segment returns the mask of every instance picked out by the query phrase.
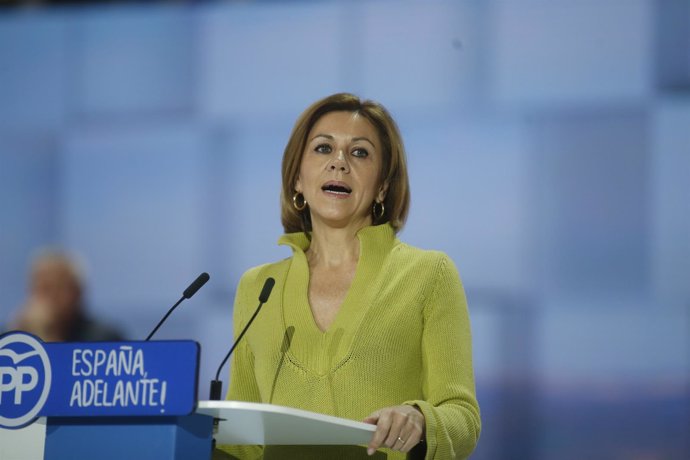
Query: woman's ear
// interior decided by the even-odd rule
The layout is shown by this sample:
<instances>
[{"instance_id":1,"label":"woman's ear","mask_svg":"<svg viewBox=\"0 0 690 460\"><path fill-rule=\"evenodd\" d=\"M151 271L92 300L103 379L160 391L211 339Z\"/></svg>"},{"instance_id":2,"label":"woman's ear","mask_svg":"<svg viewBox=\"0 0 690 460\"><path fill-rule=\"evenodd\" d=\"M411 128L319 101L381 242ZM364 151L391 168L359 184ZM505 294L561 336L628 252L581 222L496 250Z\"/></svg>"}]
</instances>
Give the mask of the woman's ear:
<instances>
[{"instance_id":1,"label":"woman's ear","mask_svg":"<svg viewBox=\"0 0 690 460\"><path fill-rule=\"evenodd\" d=\"M376 197L376 201L380 203L384 201L387 195L388 191L389 185L388 181L385 181L384 183L379 190L379 191Z\"/></svg>"},{"instance_id":2,"label":"woman's ear","mask_svg":"<svg viewBox=\"0 0 690 460\"><path fill-rule=\"evenodd\" d=\"M296 179L294 187L293 187L295 192L300 193L302 193L302 190L301 183L299 175Z\"/></svg>"}]
</instances>

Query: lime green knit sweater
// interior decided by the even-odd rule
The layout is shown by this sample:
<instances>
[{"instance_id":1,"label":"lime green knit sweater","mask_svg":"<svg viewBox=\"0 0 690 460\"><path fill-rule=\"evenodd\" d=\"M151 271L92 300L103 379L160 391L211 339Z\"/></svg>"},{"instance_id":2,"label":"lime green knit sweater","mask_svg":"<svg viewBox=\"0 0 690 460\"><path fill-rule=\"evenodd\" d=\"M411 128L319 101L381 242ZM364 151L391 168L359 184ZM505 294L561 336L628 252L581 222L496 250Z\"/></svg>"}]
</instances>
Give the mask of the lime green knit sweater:
<instances>
[{"instance_id":1,"label":"lime green knit sweater","mask_svg":"<svg viewBox=\"0 0 690 460\"><path fill-rule=\"evenodd\" d=\"M302 233L284 235L279 242L293 247L293 257L249 270L240 280L235 301L234 320L235 337L247 322L256 307L258 295L266 278L272 277L277 281L273 293L235 352L232 362L228 399L277 404L361 421L376 409L405 403L418 405L426 419L426 458L442 460L467 457L476 445L480 430L479 408L476 400L472 363L470 324L464 292L455 266L444 253L417 249L400 242L389 224L364 228L359 233L360 255L354 280L334 321L324 334L315 324L308 301L309 270L305 253L310 240ZM337 447L327 451L323 448L222 446L223 450L240 458L367 458L365 449ZM406 458L401 452L383 449L376 458Z\"/></svg>"}]
</instances>

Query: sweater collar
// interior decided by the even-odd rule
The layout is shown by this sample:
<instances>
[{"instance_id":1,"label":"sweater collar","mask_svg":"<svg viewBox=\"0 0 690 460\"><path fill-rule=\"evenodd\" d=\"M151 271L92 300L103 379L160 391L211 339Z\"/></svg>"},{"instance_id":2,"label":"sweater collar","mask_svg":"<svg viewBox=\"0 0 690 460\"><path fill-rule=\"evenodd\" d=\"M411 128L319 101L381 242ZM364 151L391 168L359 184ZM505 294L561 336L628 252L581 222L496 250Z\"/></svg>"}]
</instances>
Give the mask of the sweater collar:
<instances>
[{"instance_id":1,"label":"sweater collar","mask_svg":"<svg viewBox=\"0 0 690 460\"><path fill-rule=\"evenodd\" d=\"M395 246L397 241L393 228L387 224L376 226L367 226L356 233L360 244L360 254L355 275L335 317L327 330L323 331L317 326L310 309L309 296L309 284L310 272L305 252L309 247L310 241L305 233L295 233L284 235L278 243L290 246L294 251L283 288L282 302L284 327L294 326L300 331L292 342L288 352L294 361L302 368L311 370L320 376L324 376L338 368L348 357L364 319L373 303L373 298L379 293L383 264Z\"/></svg>"},{"instance_id":2,"label":"sweater collar","mask_svg":"<svg viewBox=\"0 0 690 460\"><path fill-rule=\"evenodd\" d=\"M367 226L361 229L356 233L361 245L361 252L374 252L383 254L388 252L396 244L396 235L391 225L387 223L386 224ZM288 246L292 248L294 252L306 252L310 245L310 240L307 234L303 232L285 234L279 238L278 244Z\"/></svg>"}]
</instances>

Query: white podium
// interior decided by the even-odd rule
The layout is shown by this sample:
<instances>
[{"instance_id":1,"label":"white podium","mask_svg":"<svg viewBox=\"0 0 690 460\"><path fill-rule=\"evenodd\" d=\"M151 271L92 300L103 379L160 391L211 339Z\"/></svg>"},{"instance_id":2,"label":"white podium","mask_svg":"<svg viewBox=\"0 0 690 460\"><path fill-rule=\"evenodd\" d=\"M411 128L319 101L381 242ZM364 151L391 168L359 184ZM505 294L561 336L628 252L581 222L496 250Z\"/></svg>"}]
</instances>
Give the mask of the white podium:
<instances>
[{"instance_id":1,"label":"white podium","mask_svg":"<svg viewBox=\"0 0 690 460\"><path fill-rule=\"evenodd\" d=\"M221 419L218 432L215 436L217 443L223 445L231 444L238 445L359 445L368 444L376 428L374 425L297 409L275 405L234 401L200 401L196 413L211 416Z\"/></svg>"},{"instance_id":2,"label":"white podium","mask_svg":"<svg viewBox=\"0 0 690 460\"><path fill-rule=\"evenodd\" d=\"M199 401L195 413L220 419L218 432L215 436L217 443L223 445L363 445L368 444L376 427L369 424L307 411L275 405L234 401ZM46 433L46 418L41 418L31 425L18 430L0 429L0 460L39 460L45 457ZM94 416L94 423L99 419ZM103 430L110 429L104 426Z\"/></svg>"}]
</instances>

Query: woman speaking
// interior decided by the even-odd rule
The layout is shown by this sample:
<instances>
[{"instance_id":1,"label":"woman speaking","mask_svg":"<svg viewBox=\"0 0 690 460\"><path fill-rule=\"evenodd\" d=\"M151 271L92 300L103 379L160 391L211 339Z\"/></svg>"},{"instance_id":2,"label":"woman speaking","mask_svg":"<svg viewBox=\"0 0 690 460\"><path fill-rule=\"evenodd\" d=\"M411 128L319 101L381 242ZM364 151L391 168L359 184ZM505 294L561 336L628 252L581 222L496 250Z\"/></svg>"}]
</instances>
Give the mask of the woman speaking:
<instances>
[{"instance_id":1,"label":"woman speaking","mask_svg":"<svg viewBox=\"0 0 690 460\"><path fill-rule=\"evenodd\" d=\"M468 457L479 438L480 418L473 377L470 324L463 287L453 262L442 252L420 250L400 242L396 236L406 221L410 199L406 161L402 140L395 122L383 106L348 94L335 94L313 104L299 117L285 149L282 165L281 219L286 233L278 242L292 248L292 258L256 267L245 273L238 286L233 314L236 336L254 312L256 296L268 276L276 280L272 296L234 354L228 399L287 406L375 424L377 428L368 446L220 446L236 458L367 458L407 458L448 459Z\"/></svg>"}]
</instances>

